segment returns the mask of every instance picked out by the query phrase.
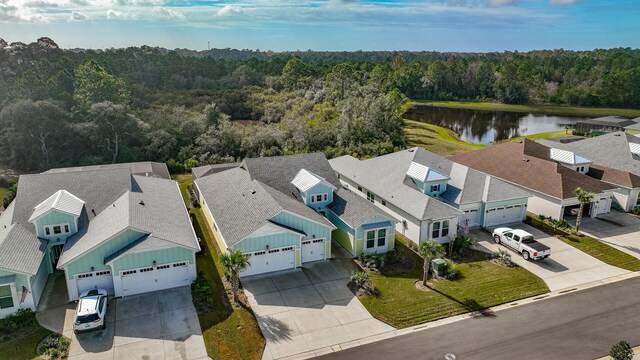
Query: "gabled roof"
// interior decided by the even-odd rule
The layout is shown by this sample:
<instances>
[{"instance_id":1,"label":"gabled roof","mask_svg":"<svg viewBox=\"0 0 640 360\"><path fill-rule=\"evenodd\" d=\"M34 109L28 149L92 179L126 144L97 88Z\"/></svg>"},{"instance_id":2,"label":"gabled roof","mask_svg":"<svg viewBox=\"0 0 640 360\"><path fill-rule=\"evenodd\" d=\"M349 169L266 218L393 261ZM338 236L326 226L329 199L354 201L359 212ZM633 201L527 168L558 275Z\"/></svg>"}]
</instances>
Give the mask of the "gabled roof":
<instances>
[{"instance_id":1,"label":"gabled roof","mask_svg":"<svg viewBox=\"0 0 640 360\"><path fill-rule=\"evenodd\" d=\"M85 202L65 190L59 190L41 203L35 207L34 211L29 219L30 223L53 210L59 211L76 217L80 216L85 203Z\"/></svg>"},{"instance_id":2,"label":"gabled roof","mask_svg":"<svg viewBox=\"0 0 640 360\"><path fill-rule=\"evenodd\" d=\"M418 181L423 182L450 180L449 176L448 176L426 166L412 161L407 171L407 175L412 178Z\"/></svg>"},{"instance_id":3,"label":"gabled roof","mask_svg":"<svg viewBox=\"0 0 640 360\"><path fill-rule=\"evenodd\" d=\"M335 186L322 177L315 174L305 169L301 169L291 182L299 191L305 192L318 185L318 184L322 184L334 190L336 190Z\"/></svg>"},{"instance_id":4,"label":"gabled roof","mask_svg":"<svg viewBox=\"0 0 640 360\"><path fill-rule=\"evenodd\" d=\"M508 182L557 198L566 199L575 197L573 193L578 186L590 192L599 193L606 190L614 189L615 187L586 175L577 172L558 163L550 158L550 148L526 139L522 141L515 141L491 146L487 148L452 156L450 159L457 162L499 178Z\"/></svg>"},{"instance_id":5,"label":"gabled roof","mask_svg":"<svg viewBox=\"0 0 640 360\"><path fill-rule=\"evenodd\" d=\"M355 194L348 189L340 188L334 195L333 201L328 207L331 211L339 217L350 226L355 229L363 224L376 215L381 215L395 222L399 221L390 216L381 212L379 208L371 203L367 200Z\"/></svg>"},{"instance_id":6,"label":"gabled roof","mask_svg":"<svg viewBox=\"0 0 640 360\"><path fill-rule=\"evenodd\" d=\"M192 168L192 176L194 181L199 178L216 173L240 166L240 162L236 162L232 163L228 163L216 164L206 165L194 168Z\"/></svg>"},{"instance_id":7,"label":"gabled roof","mask_svg":"<svg viewBox=\"0 0 640 360\"><path fill-rule=\"evenodd\" d=\"M592 161L575 153L571 151L564 150L555 148L550 148L550 159L567 164L571 165L575 165L590 164Z\"/></svg>"},{"instance_id":8,"label":"gabled roof","mask_svg":"<svg viewBox=\"0 0 640 360\"><path fill-rule=\"evenodd\" d=\"M58 264L59 267L63 266L93 249L110 240L116 235L126 230L132 230L144 234L149 234L156 238L170 242L176 245L196 250L200 248L192 228L179 190L175 181L142 176L133 176L133 191L128 191L116 200L86 226L67 240Z\"/></svg>"},{"instance_id":9,"label":"gabled roof","mask_svg":"<svg viewBox=\"0 0 640 360\"><path fill-rule=\"evenodd\" d=\"M29 274L36 274L43 258L46 247L46 242L39 239L32 233L19 224L12 224L11 220L13 216L15 202L14 200L0 216L0 269L3 269L20 273Z\"/></svg>"},{"instance_id":10,"label":"gabled roof","mask_svg":"<svg viewBox=\"0 0 640 360\"><path fill-rule=\"evenodd\" d=\"M92 170L101 170L128 169L131 175L140 175L152 177L157 177L167 179L171 178L167 167L165 163L153 162L147 161L145 162L133 162L129 163L107 164L85 166L64 168L54 168L43 173L47 174L77 172L82 172Z\"/></svg>"},{"instance_id":11,"label":"gabled roof","mask_svg":"<svg viewBox=\"0 0 640 360\"><path fill-rule=\"evenodd\" d=\"M620 132L615 132L568 143L561 143L551 142L547 140L538 140L537 142L543 145L568 150L592 160L593 164L597 164L599 169L604 172L612 172L608 180L602 180L619 185L632 188L636 188L640 187L640 179L635 180L640 174L640 156L633 153L640 145L640 138L631 134ZM631 173L628 175L623 175L619 172L614 172L613 169Z\"/></svg>"}]
</instances>

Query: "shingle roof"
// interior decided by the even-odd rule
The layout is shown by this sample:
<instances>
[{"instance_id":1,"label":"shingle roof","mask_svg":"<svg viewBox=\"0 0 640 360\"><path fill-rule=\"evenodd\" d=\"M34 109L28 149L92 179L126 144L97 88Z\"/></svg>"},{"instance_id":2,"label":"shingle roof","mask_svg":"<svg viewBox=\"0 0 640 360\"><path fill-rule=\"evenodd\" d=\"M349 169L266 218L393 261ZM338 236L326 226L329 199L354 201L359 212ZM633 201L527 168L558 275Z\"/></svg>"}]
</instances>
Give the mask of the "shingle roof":
<instances>
[{"instance_id":1,"label":"shingle roof","mask_svg":"<svg viewBox=\"0 0 640 360\"><path fill-rule=\"evenodd\" d=\"M207 165L202 166L194 168L192 168L192 174L193 180L209 175L230 169L236 167L240 166L241 163L235 162L233 163L227 163Z\"/></svg>"},{"instance_id":2,"label":"shingle roof","mask_svg":"<svg viewBox=\"0 0 640 360\"><path fill-rule=\"evenodd\" d=\"M527 139L522 141L510 142L492 146L487 148L453 156L449 158L454 161L497 177L511 183L517 184L526 188L561 199L573 198L575 188L580 187L588 191L598 193L615 188L615 187L570 169L550 159L550 148Z\"/></svg>"},{"instance_id":3,"label":"shingle roof","mask_svg":"<svg viewBox=\"0 0 640 360\"><path fill-rule=\"evenodd\" d=\"M602 180L608 182L627 187L635 188L640 187L640 156L632 154L631 146L640 146L640 137L622 132L615 132L568 143L557 143L546 140L538 140L537 142L546 146L550 146L567 150L588 158L598 165L597 167L600 171L612 173ZM614 169L630 173L629 175L614 171Z\"/></svg>"},{"instance_id":4,"label":"shingle roof","mask_svg":"<svg viewBox=\"0 0 640 360\"><path fill-rule=\"evenodd\" d=\"M85 203L83 201L72 194L64 190L59 190L41 203L36 206L29 220L30 222L42 216L52 210L56 210L74 216L78 217L80 216Z\"/></svg>"},{"instance_id":5,"label":"shingle roof","mask_svg":"<svg viewBox=\"0 0 640 360\"><path fill-rule=\"evenodd\" d=\"M324 184L335 191L336 187L325 179L305 169L301 169L293 179L291 182L296 188L303 192L307 191L319 184Z\"/></svg>"},{"instance_id":6,"label":"shingle roof","mask_svg":"<svg viewBox=\"0 0 640 360\"><path fill-rule=\"evenodd\" d=\"M581 123L597 125L609 126L613 125L614 126L619 126L623 127L634 124L635 122L629 119L617 116L606 116L597 118L578 121Z\"/></svg>"},{"instance_id":7,"label":"shingle roof","mask_svg":"<svg viewBox=\"0 0 640 360\"><path fill-rule=\"evenodd\" d=\"M128 169L131 175L140 175L170 179L170 174L165 163L146 161L148 162L140 162L94 165L77 167L61 168L56 168L43 172L47 174L57 173L80 172L91 170L101 170L124 169Z\"/></svg>"},{"instance_id":8,"label":"shingle roof","mask_svg":"<svg viewBox=\"0 0 640 360\"><path fill-rule=\"evenodd\" d=\"M398 221L391 216L383 212L376 206L371 203L367 200L355 194L348 189L340 188L334 194L333 201L328 207L332 212L338 216L350 226L355 229L363 224L376 215L383 215L387 217L391 220Z\"/></svg>"},{"instance_id":9,"label":"shingle roof","mask_svg":"<svg viewBox=\"0 0 640 360\"><path fill-rule=\"evenodd\" d=\"M19 224L14 224L9 227L7 235L0 245L0 268L33 275L37 273L42 260L47 249L47 242L37 237L23 226Z\"/></svg>"},{"instance_id":10,"label":"shingle roof","mask_svg":"<svg viewBox=\"0 0 640 360\"><path fill-rule=\"evenodd\" d=\"M200 249L192 228L177 185L175 181L142 176L133 176L134 186L134 191L128 191L116 200L85 227L68 239L63 250L58 266L62 266L109 240L117 234L127 229L138 231L142 234L149 234L156 238L170 242L180 246L196 250Z\"/></svg>"}]
</instances>

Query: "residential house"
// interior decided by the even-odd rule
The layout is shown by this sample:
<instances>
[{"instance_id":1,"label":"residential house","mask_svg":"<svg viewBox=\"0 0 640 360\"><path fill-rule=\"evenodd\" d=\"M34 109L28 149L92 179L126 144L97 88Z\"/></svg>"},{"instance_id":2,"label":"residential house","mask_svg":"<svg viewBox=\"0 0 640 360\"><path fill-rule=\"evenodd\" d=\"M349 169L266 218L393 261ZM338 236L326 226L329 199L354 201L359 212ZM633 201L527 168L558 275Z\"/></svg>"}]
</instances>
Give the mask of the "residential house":
<instances>
[{"instance_id":1,"label":"residential house","mask_svg":"<svg viewBox=\"0 0 640 360\"><path fill-rule=\"evenodd\" d=\"M419 147L409 149L366 160L359 160L351 156L343 156L329 161L343 185L400 220L395 230L418 244L426 239L435 240L442 243L448 242L458 233L458 228L463 229L492 226L522 221L526 213L527 199L531 193L506 182L457 163Z\"/></svg>"},{"instance_id":2,"label":"residential house","mask_svg":"<svg viewBox=\"0 0 640 360\"><path fill-rule=\"evenodd\" d=\"M491 146L487 148L452 156L448 159L494 176L531 192L534 196L529 199L527 210L535 214L541 214L556 219L562 219L565 215L575 215L580 203L574 194L575 189L579 187L595 194L594 201L586 206L586 214L593 217L610 212L613 191L618 187L593 178L587 175L592 165L591 160L569 151L555 148L550 148L530 140L526 139Z\"/></svg>"},{"instance_id":3,"label":"residential house","mask_svg":"<svg viewBox=\"0 0 640 360\"><path fill-rule=\"evenodd\" d=\"M251 266L240 275L247 276L300 267L307 263L331 258L332 238L341 244L353 257L363 252L385 252L394 246L394 218L361 198L353 196L349 190L342 188L324 154L302 154L298 155L245 159L240 166L198 178L195 182L200 203L220 249L227 251L239 250L250 257Z\"/></svg>"},{"instance_id":4,"label":"residential house","mask_svg":"<svg viewBox=\"0 0 640 360\"><path fill-rule=\"evenodd\" d=\"M636 125L636 121L617 116L606 116L597 118L578 121L574 126L575 129L584 132L607 132L624 131L625 127Z\"/></svg>"},{"instance_id":5,"label":"residential house","mask_svg":"<svg viewBox=\"0 0 640 360\"><path fill-rule=\"evenodd\" d=\"M0 318L23 308L37 309L49 274L59 269L64 271L69 300L76 300L81 292L102 287L115 296L126 296L173 287L189 285L196 275L195 254L200 248L176 182L162 177L134 175L131 167L108 166L101 169L81 170L75 169L20 176L16 198L0 217Z\"/></svg>"},{"instance_id":6,"label":"residential house","mask_svg":"<svg viewBox=\"0 0 640 360\"><path fill-rule=\"evenodd\" d=\"M587 175L618 187L613 192L614 201L625 211L632 211L635 207L640 206L640 137L623 132L612 133L568 143L559 144L548 140L537 140L540 144L565 150L585 157L593 161Z\"/></svg>"}]
</instances>

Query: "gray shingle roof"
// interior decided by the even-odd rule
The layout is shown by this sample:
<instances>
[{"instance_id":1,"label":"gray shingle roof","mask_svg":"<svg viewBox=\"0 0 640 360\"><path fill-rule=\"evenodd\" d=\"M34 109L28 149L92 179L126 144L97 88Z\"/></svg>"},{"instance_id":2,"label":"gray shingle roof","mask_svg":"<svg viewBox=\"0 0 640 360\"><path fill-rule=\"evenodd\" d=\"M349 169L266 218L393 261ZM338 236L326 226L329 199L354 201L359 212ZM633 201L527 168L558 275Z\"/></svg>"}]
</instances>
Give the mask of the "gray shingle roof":
<instances>
[{"instance_id":1,"label":"gray shingle roof","mask_svg":"<svg viewBox=\"0 0 640 360\"><path fill-rule=\"evenodd\" d=\"M37 273L39 267L47 248L47 242L38 238L32 233L20 224L12 224L6 237L0 244L0 268L33 275Z\"/></svg>"},{"instance_id":2,"label":"gray shingle roof","mask_svg":"<svg viewBox=\"0 0 640 360\"><path fill-rule=\"evenodd\" d=\"M517 187L483 173L451 161L443 157L417 147L371 159L360 161L350 156L345 156L329 161L334 169L343 176L352 180L361 185L383 199L406 211L413 216L419 219L435 219L454 216L461 213L456 208L461 204L485 201L495 201L527 197L531 195ZM452 178L448 182L446 191L442 195L440 200L424 195L406 174L412 162L426 166Z\"/></svg>"},{"instance_id":3,"label":"gray shingle roof","mask_svg":"<svg viewBox=\"0 0 640 360\"><path fill-rule=\"evenodd\" d=\"M101 170L124 169L128 169L131 175L139 175L169 179L171 178L167 167L165 163L145 161L147 162L140 162L94 165L77 167L61 168L56 168L46 171L47 174L54 173L81 172L91 170Z\"/></svg>"},{"instance_id":4,"label":"gray shingle roof","mask_svg":"<svg viewBox=\"0 0 640 360\"><path fill-rule=\"evenodd\" d=\"M96 217L85 227L68 239L59 262L59 267L66 264L108 240L125 229L132 229L175 244L196 250L200 249L188 217L179 189L175 181L142 176L133 176L133 187L135 191L128 191L115 201Z\"/></svg>"},{"instance_id":5,"label":"gray shingle roof","mask_svg":"<svg viewBox=\"0 0 640 360\"><path fill-rule=\"evenodd\" d=\"M546 140L538 140L537 142L546 146L558 148L574 152L587 158L600 165L629 172L636 175L640 175L640 157L632 155L628 144L633 143L640 144L640 137L622 132L615 132L568 143L557 143Z\"/></svg>"},{"instance_id":6,"label":"gray shingle roof","mask_svg":"<svg viewBox=\"0 0 640 360\"><path fill-rule=\"evenodd\" d=\"M194 168L192 168L192 174L193 180L209 175L230 169L236 167L240 166L240 162L235 162L233 163L227 163L207 165L202 166Z\"/></svg>"},{"instance_id":7,"label":"gray shingle roof","mask_svg":"<svg viewBox=\"0 0 640 360\"><path fill-rule=\"evenodd\" d=\"M334 193L333 202L327 207L333 212L354 229L360 226L376 215L382 215L387 217L391 220L398 221L374 205L367 200L355 194L348 189L340 188Z\"/></svg>"}]
</instances>

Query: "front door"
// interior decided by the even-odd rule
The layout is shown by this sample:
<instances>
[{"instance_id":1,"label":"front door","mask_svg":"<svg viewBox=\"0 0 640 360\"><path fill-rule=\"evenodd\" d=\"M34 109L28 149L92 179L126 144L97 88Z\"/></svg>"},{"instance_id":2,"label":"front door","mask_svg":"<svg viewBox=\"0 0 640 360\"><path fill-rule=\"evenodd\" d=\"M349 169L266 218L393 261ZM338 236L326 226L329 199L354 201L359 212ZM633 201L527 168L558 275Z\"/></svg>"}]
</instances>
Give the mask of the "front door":
<instances>
[{"instance_id":1,"label":"front door","mask_svg":"<svg viewBox=\"0 0 640 360\"><path fill-rule=\"evenodd\" d=\"M50 249L51 261L54 269L56 268L64 246L64 244L59 244L52 246Z\"/></svg>"}]
</instances>

